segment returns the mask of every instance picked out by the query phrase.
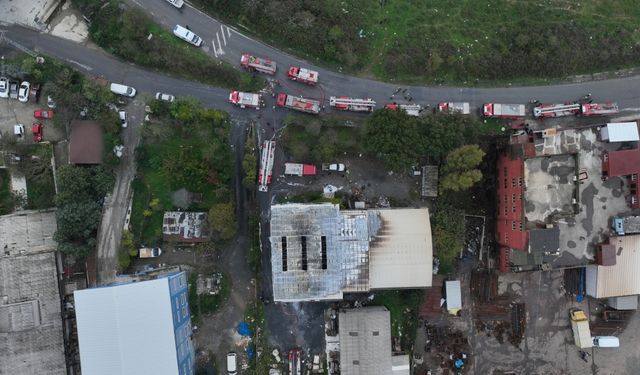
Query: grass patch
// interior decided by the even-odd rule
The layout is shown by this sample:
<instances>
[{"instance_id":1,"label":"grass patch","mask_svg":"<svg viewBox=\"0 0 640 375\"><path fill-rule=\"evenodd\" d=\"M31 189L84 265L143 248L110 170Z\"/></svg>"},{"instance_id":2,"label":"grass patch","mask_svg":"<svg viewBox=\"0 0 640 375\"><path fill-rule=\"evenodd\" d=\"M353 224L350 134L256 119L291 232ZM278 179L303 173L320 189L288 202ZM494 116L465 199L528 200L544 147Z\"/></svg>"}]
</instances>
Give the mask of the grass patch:
<instances>
[{"instance_id":1,"label":"grass patch","mask_svg":"<svg viewBox=\"0 0 640 375\"><path fill-rule=\"evenodd\" d=\"M27 189L27 208L32 209L41 209L53 207L55 204L55 187L53 177L53 171L51 165L52 150L50 145L34 145L32 148L33 151L32 156L36 156L38 159L32 158L25 160L25 170Z\"/></svg>"},{"instance_id":2,"label":"grass patch","mask_svg":"<svg viewBox=\"0 0 640 375\"><path fill-rule=\"evenodd\" d=\"M221 283L221 288L219 293L215 295L206 294L197 295L196 290L196 282L198 274L193 272L189 276L188 282L189 286L189 305L192 319L197 322L200 317L209 314L211 314L217 311L227 299L231 290L231 281L229 277L226 273L223 273L223 277Z\"/></svg>"},{"instance_id":3,"label":"grass patch","mask_svg":"<svg viewBox=\"0 0 640 375\"><path fill-rule=\"evenodd\" d=\"M242 0L232 6L227 1L193 0L196 5L238 27L286 50L290 50L332 66L380 79L413 83L486 84L511 82L533 84L548 83L547 77L560 78L571 75L637 66L640 56L640 30L636 27L640 20L640 7L633 1L604 2L596 0L575 1L569 0L544 1L540 0L523 1L491 0L486 1L458 0L410 1L398 0L356 0L347 2L331 0L306 1L298 0L273 0L265 2Z\"/></svg>"},{"instance_id":4,"label":"grass patch","mask_svg":"<svg viewBox=\"0 0 640 375\"><path fill-rule=\"evenodd\" d=\"M408 353L414 345L418 318L418 311L424 294L424 290L388 290L386 291L377 291L374 295L373 305L383 305L390 311L391 325L391 335L394 337L400 337L401 348Z\"/></svg>"},{"instance_id":5,"label":"grass patch","mask_svg":"<svg viewBox=\"0 0 640 375\"><path fill-rule=\"evenodd\" d=\"M294 161L303 163L326 162L335 158L338 152L352 152L357 153L364 152L361 141L362 137L362 129L361 124L335 116L329 116L311 119L307 116L290 116L285 119L285 127L282 133L282 140L285 151Z\"/></svg>"},{"instance_id":6,"label":"grass patch","mask_svg":"<svg viewBox=\"0 0 640 375\"><path fill-rule=\"evenodd\" d=\"M202 108L197 102L180 100L171 104L154 101L152 105L154 121L143 128L143 141L136 151L138 166L138 177L133 181L134 195L131 222L137 243L147 246L154 246L159 244L162 238L162 220L164 211L179 209L172 200L172 193L183 188L192 193L193 198L187 207L181 208L191 211L208 211L215 203L226 203L233 197L229 188L232 174L231 151L229 145L229 119L227 114L221 111Z\"/></svg>"},{"instance_id":7,"label":"grass patch","mask_svg":"<svg viewBox=\"0 0 640 375\"><path fill-rule=\"evenodd\" d=\"M112 0L105 5L101 2L93 2L82 0L75 0L74 4L87 15L91 18L89 33L92 40L107 51L123 59L148 68L195 81L222 87L251 91L255 91L264 86L264 81L247 73L237 71L229 65L207 55L196 47L181 40L155 22L140 9L135 7L127 8L118 0Z\"/></svg>"}]
</instances>

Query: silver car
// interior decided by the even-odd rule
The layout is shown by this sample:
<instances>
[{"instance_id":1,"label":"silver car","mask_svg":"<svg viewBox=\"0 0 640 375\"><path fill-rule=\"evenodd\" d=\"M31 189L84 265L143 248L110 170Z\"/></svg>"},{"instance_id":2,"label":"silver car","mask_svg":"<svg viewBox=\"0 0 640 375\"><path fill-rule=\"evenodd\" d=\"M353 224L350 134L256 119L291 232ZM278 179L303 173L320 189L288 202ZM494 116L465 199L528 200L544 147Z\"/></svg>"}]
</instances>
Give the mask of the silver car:
<instances>
[{"instance_id":1,"label":"silver car","mask_svg":"<svg viewBox=\"0 0 640 375\"><path fill-rule=\"evenodd\" d=\"M5 77L0 77L0 98L8 98L9 96L9 82L7 78Z\"/></svg>"},{"instance_id":2,"label":"silver car","mask_svg":"<svg viewBox=\"0 0 640 375\"><path fill-rule=\"evenodd\" d=\"M164 93L158 92L155 95L155 99L169 102L173 102L175 99L176 98L172 95Z\"/></svg>"}]
</instances>

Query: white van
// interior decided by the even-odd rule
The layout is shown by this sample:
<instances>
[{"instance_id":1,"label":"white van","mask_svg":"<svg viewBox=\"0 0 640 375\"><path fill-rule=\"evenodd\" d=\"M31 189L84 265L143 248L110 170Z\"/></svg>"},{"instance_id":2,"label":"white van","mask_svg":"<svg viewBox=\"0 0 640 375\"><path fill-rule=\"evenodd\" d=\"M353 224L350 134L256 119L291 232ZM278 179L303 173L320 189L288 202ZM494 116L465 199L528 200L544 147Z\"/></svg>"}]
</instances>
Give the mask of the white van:
<instances>
[{"instance_id":1,"label":"white van","mask_svg":"<svg viewBox=\"0 0 640 375\"><path fill-rule=\"evenodd\" d=\"M116 94L130 97L134 97L136 94L136 89L132 87L120 84L115 83L111 83L110 88L111 92L115 93Z\"/></svg>"},{"instance_id":2,"label":"white van","mask_svg":"<svg viewBox=\"0 0 640 375\"><path fill-rule=\"evenodd\" d=\"M188 29L179 25L176 25L173 30L174 35L195 46L198 47L202 45L203 41L200 37L192 32Z\"/></svg>"},{"instance_id":3,"label":"white van","mask_svg":"<svg viewBox=\"0 0 640 375\"><path fill-rule=\"evenodd\" d=\"M229 352L227 356L227 371L228 375L236 375L237 373L237 354L234 352Z\"/></svg>"},{"instance_id":4,"label":"white van","mask_svg":"<svg viewBox=\"0 0 640 375\"><path fill-rule=\"evenodd\" d=\"M612 336L596 336L592 337L592 343L594 347L609 348L619 347L620 346L619 339L618 337Z\"/></svg>"}]
</instances>

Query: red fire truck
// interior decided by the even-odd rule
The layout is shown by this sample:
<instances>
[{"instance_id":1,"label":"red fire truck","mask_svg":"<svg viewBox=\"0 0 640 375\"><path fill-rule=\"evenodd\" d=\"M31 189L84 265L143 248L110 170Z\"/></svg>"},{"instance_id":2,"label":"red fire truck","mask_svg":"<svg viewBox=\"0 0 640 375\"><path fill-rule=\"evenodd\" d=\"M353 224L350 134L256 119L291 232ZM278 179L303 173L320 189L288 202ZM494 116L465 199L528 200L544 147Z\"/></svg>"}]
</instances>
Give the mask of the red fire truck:
<instances>
[{"instance_id":1,"label":"red fire truck","mask_svg":"<svg viewBox=\"0 0 640 375\"><path fill-rule=\"evenodd\" d=\"M316 100L308 99L285 94L286 93L280 93L277 97L276 104L280 107L284 107L303 112L308 113L314 114L318 114L321 109L320 102Z\"/></svg>"},{"instance_id":2,"label":"red fire truck","mask_svg":"<svg viewBox=\"0 0 640 375\"><path fill-rule=\"evenodd\" d=\"M274 75L276 72L276 62L268 59L261 58L244 53L241 57L240 63L242 67L250 71L255 71L267 74Z\"/></svg>"},{"instance_id":3,"label":"red fire truck","mask_svg":"<svg viewBox=\"0 0 640 375\"><path fill-rule=\"evenodd\" d=\"M314 85L318 83L318 72L304 68L302 68L295 66L290 66L287 75L289 79L311 85Z\"/></svg>"}]
</instances>

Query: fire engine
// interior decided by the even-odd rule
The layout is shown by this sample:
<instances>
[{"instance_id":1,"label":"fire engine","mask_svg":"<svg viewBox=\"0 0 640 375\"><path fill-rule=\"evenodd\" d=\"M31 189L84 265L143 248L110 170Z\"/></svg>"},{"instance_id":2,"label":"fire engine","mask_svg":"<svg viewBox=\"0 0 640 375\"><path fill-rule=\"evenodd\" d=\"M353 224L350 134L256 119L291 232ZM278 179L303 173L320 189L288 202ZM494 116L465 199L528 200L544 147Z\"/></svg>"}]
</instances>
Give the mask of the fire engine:
<instances>
[{"instance_id":1,"label":"fire engine","mask_svg":"<svg viewBox=\"0 0 640 375\"><path fill-rule=\"evenodd\" d=\"M384 108L388 110L397 111L398 109L403 110L409 115L412 116L419 116L422 110L422 107L418 104L398 104L394 102L395 103L390 103L385 105Z\"/></svg>"},{"instance_id":2,"label":"fire engine","mask_svg":"<svg viewBox=\"0 0 640 375\"><path fill-rule=\"evenodd\" d=\"M361 99L346 97L338 97L330 96L330 106L334 107L340 110L345 110L357 112L373 112L376 102L369 98Z\"/></svg>"},{"instance_id":3,"label":"fire engine","mask_svg":"<svg viewBox=\"0 0 640 375\"><path fill-rule=\"evenodd\" d=\"M276 104L280 107L284 107L303 112L307 113L318 114L321 108L319 101L285 94L286 93L280 93L277 97Z\"/></svg>"},{"instance_id":4,"label":"fire engine","mask_svg":"<svg viewBox=\"0 0 640 375\"><path fill-rule=\"evenodd\" d=\"M289 79L311 85L314 85L318 83L318 72L307 69L294 66L290 66L287 75Z\"/></svg>"},{"instance_id":5,"label":"fire engine","mask_svg":"<svg viewBox=\"0 0 640 375\"><path fill-rule=\"evenodd\" d=\"M467 102L442 102L438 104L438 111L441 112L453 113L455 112L463 114L470 114L470 104Z\"/></svg>"},{"instance_id":6,"label":"fire engine","mask_svg":"<svg viewBox=\"0 0 640 375\"><path fill-rule=\"evenodd\" d=\"M263 192L268 192L268 186L271 181L274 160L275 146L275 141L265 140L262 145L261 152L260 167L258 179L258 191Z\"/></svg>"},{"instance_id":7,"label":"fire engine","mask_svg":"<svg viewBox=\"0 0 640 375\"><path fill-rule=\"evenodd\" d=\"M520 118L525 116L525 104L506 104L492 103L488 103L483 105L483 116L492 118L515 119Z\"/></svg>"},{"instance_id":8,"label":"fire engine","mask_svg":"<svg viewBox=\"0 0 640 375\"><path fill-rule=\"evenodd\" d=\"M240 63L242 67L250 71L256 71L267 74L274 75L276 72L276 62L268 59L261 58L244 53L241 57Z\"/></svg>"},{"instance_id":9,"label":"fire engine","mask_svg":"<svg viewBox=\"0 0 640 375\"><path fill-rule=\"evenodd\" d=\"M561 104L539 104L533 108L533 114L535 118L548 118L575 115L580 113L580 104L573 102Z\"/></svg>"},{"instance_id":10,"label":"fire engine","mask_svg":"<svg viewBox=\"0 0 640 375\"><path fill-rule=\"evenodd\" d=\"M619 112L619 109L617 104L613 102L602 102L598 103L586 103L581 105L581 114L584 116L599 116L604 115L615 114Z\"/></svg>"},{"instance_id":11,"label":"fire engine","mask_svg":"<svg viewBox=\"0 0 640 375\"><path fill-rule=\"evenodd\" d=\"M260 94L252 93L248 93L236 91L232 91L229 95L229 102L241 108L245 108L247 107L252 108L259 109L264 106L264 100Z\"/></svg>"}]
</instances>

